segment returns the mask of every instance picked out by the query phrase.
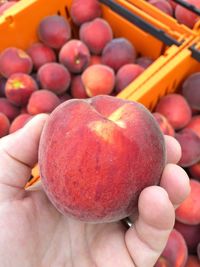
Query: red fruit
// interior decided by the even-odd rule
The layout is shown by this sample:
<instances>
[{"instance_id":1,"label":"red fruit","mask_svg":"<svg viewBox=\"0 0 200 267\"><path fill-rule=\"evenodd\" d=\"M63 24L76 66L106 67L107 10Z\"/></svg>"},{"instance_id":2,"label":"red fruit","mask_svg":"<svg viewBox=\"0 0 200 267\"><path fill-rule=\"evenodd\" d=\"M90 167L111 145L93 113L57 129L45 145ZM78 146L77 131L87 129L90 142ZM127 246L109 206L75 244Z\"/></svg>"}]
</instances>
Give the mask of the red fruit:
<instances>
[{"instance_id":1,"label":"red fruit","mask_svg":"<svg viewBox=\"0 0 200 267\"><path fill-rule=\"evenodd\" d=\"M89 22L87 22L81 25L79 33L80 37L81 40L86 44L92 54L101 54L102 51L106 44L112 40L113 36L112 28L111 27L106 20L99 18L97 18Z\"/></svg>"},{"instance_id":2,"label":"red fruit","mask_svg":"<svg viewBox=\"0 0 200 267\"><path fill-rule=\"evenodd\" d=\"M166 267L170 266L171 267L185 267L186 262L188 257L188 252L186 244L184 239L182 235L177 230L173 229L169 237L165 248L161 255L166 260L169 265L166 265L167 266ZM164 266L162 267L165 267L165 264Z\"/></svg>"},{"instance_id":3,"label":"red fruit","mask_svg":"<svg viewBox=\"0 0 200 267\"><path fill-rule=\"evenodd\" d=\"M187 78L183 84L182 89L182 93L185 98L189 104L191 108L197 110L195 111L200 111L200 86L199 88L200 80L200 72L198 72L196 73L191 75Z\"/></svg>"},{"instance_id":4,"label":"red fruit","mask_svg":"<svg viewBox=\"0 0 200 267\"><path fill-rule=\"evenodd\" d=\"M97 55L91 55L89 66L97 64L101 64L101 57Z\"/></svg>"},{"instance_id":5,"label":"red fruit","mask_svg":"<svg viewBox=\"0 0 200 267\"><path fill-rule=\"evenodd\" d=\"M82 79L83 85L88 96L90 97L98 95L109 94L113 91L115 84L115 75L113 70L109 67L104 65L98 64L89 67L83 72L81 77Z\"/></svg>"},{"instance_id":6,"label":"red fruit","mask_svg":"<svg viewBox=\"0 0 200 267\"><path fill-rule=\"evenodd\" d=\"M72 99L72 96L70 94L66 93L63 94L58 96L60 100L61 104L62 103L70 99Z\"/></svg>"},{"instance_id":7,"label":"red fruit","mask_svg":"<svg viewBox=\"0 0 200 267\"><path fill-rule=\"evenodd\" d=\"M20 49L13 47L9 47L1 52L0 57L0 72L3 76L7 78L11 75L15 73L24 73L29 74L32 70L33 65L32 61L30 57L27 53ZM12 61L12 65L11 63Z\"/></svg>"},{"instance_id":8,"label":"red fruit","mask_svg":"<svg viewBox=\"0 0 200 267\"><path fill-rule=\"evenodd\" d=\"M47 89L57 94L61 94L65 92L69 87L71 80L71 76L67 68L66 69L63 65L56 63L46 63L38 70L37 77L42 87L42 88Z\"/></svg>"},{"instance_id":9,"label":"red fruit","mask_svg":"<svg viewBox=\"0 0 200 267\"><path fill-rule=\"evenodd\" d=\"M72 3L70 11L70 14L74 23L79 26L83 23L94 19L101 16L101 8L99 2L96 0L73 0Z\"/></svg>"},{"instance_id":10,"label":"red fruit","mask_svg":"<svg viewBox=\"0 0 200 267\"><path fill-rule=\"evenodd\" d=\"M77 75L72 78L71 87L71 94L73 98L86 98L88 97L86 93L85 87L84 86L80 75Z\"/></svg>"},{"instance_id":11,"label":"red fruit","mask_svg":"<svg viewBox=\"0 0 200 267\"><path fill-rule=\"evenodd\" d=\"M191 11L185 8L180 5L177 5L175 9L175 16L179 23L185 24L187 26L191 28L193 28L196 22L198 21L199 17L198 15ZM200 8L200 4L199 0L183 0L186 2L190 4L196 6L194 7Z\"/></svg>"},{"instance_id":12,"label":"red fruit","mask_svg":"<svg viewBox=\"0 0 200 267\"><path fill-rule=\"evenodd\" d=\"M34 115L41 113L49 113L53 111L60 103L60 99L53 93L51 91L45 90L40 90L38 91L33 93L30 98L27 107L29 114Z\"/></svg>"},{"instance_id":13,"label":"red fruit","mask_svg":"<svg viewBox=\"0 0 200 267\"><path fill-rule=\"evenodd\" d=\"M174 226L176 230L177 230L181 233L185 240L189 251L189 253L196 253L197 246L199 241L200 241L200 224L194 225L185 224L178 221L176 221Z\"/></svg>"},{"instance_id":14,"label":"red fruit","mask_svg":"<svg viewBox=\"0 0 200 267\"><path fill-rule=\"evenodd\" d=\"M195 132L190 129L186 129L186 128L182 130L175 134L175 137L181 146L182 154L180 161L179 160L178 164L183 167L188 167L196 163L200 160L200 148L199 150L200 144L200 138Z\"/></svg>"},{"instance_id":15,"label":"red fruit","mask_svg":"<svg viewBox=\"0 0 200 267\"><path fill-rule=\"evenodd\" d=\"M102 52L102 63L112 68L116 71L125 64L134 63L136 59L136 51L134 47L127 39L123 38L115 38L109 42L104 48Z\"/></svg>"},{"instance_id":16,"label":"red fruit","mask_svg":"<svg viewBox=\"0 0 200 267\"><path fill-rule=\"evenodd\" d=\"M0 112L0 138L8 134L9 130L10 124L9 120L5 114Z\"/></svg>"},{"instance_id":17,"label":"red fruit","mask_svg":"<svg viewBox=\"0 0 200 267\"><path fill-rule=\"evenodd\" d=\"M27 53L29 54L32 59L35 70L38 70L41 66L45 64L45 63L54 62L56 61L56 55L53 49L52 49L44 44L40 43L34 43L27 49Z\"/></svg>"},{"instance_id":18,"label":"red fruit","mask_svg":"<svg viewBox=\"0 0 200 267\"><path fill-rule=\"evenodd\" d=\"M200 115L195 115L197 116L193 116L189 123L189 124L185 127L190 129L193 130L200 138Z\"/></svg>"},{"instance_id":19,"label":"red fruit","mask_svg":"<svg viewBox=\"0 0 200 267\"><path fill-rule=\"evenodd\" d=\"M14 73L16 74L12 74L8 79L6 83L5 89L6 97L7 97L9 101L18 106L22 106L27 104L29 98L34 91L38 90L38 87L34 79L29 75L22 73Z\"/></svg>"},{"instance_id":20,"label":"red fruit","mask_svg":"<svg viewBox=\"0 0 200 267\"><path fill-rule=\"evenodd\" d=\"M116 85L115 89L118 94L121 91L137 78L144 70L145 69L136 64L125 64L117 71L116 78Z\"/></svg>"},{"instance_id":21,"label":"red fruit","mask_svg":"<svg viewBox=\"0 0 200 267\"><path fill-rule=\"evenodd\" d=\"M71 28L69 23L66 18L63 17L58 15L51 15L53 16L48 16L43 19L40 23L38 29L38 34L39 38L43 43L52 48L56 49L60 49L71 37Z\"/></svg>"},{"instance_id":22,"label":"red fruit","mask_svg":"<svg viewBox=\"0 0 200 267\"><path fill-rule=\"evenodd\" d=\"M7 79L1 76L0 77L0 97L5 97L5 86Z\"/></svg>"},{"instance_id":23,"label":"red fruit","mask_svg":"<svg viewBox=\"0 0 200 267\"><path fill-rule=\"evenodd\" d=\"M200 266L200 262L198 258L197 257L193 255L189 255L188 261L187 262L185 266L186 267L199 267Z\"/></svg>"},{"instance_id":24,"label":"red fruit","mask_svg":"<svg viewBox=\"0 0 200 267\"><path fill-rule=\"evenodd\" d=\"M152 114L158 123L162 132L164 133L162 134L173 136L175 135L175 132L173 128L169 122L168 121L166 117L161 114L157 112L156 112L152 113Z\"/></svg>"},{"instance_id":25,"label":"red fruit","mask_svg":"<svg viewBox=\"0 0 200 267\"><path fill-rule=\"evenodd\" d=\"M191 192L190 193L186 200L176 209L176 219L181 222L187 224L196 225L200 223L200 210L199 206L200 186L200 182L196 181L197 180L190 179Z\"/></svg>"},{"instance_id":26,"label":"red fruit","mask_svg":"<svg viewBox=\"0 0 200 267\"><path fill-rule=\"evenodd\" d=\"M171 16L173 16L173 9L170 3L165 0L149 0L148 2L152 5L153 5L163 12Z\"/></svg>"},{"instance_id":27,"label":"red fruit","mask_svg":"<svg viewBox=\"0 0 200 267\"><path fill-rule=\"evenodd\" d=\"M188 170L189 172L191 177L196 179L200 181L200 161L196 163L197 164L191 165L189 168L188 166Z\"/></svg>"},{"instance_id":28,"label":"red fruit","mask_svg":"<svg viewBox=\"0 0 200 267\"><path fill-rule=\"evenodd\" d=\"M163 169L165 165L165 144L163 136L158 126L150 112L142 105L138 103L109 96L102 95L86 100L74 99L66 101L53 111L44 127L40 141L39 154L39 164L40 172L44 189L52 203L64 214L74 217L80 220L94 222L102 222L117 221L132 214L136 217L138 204L138 198L142 190L148 186L159 183Z\"/></svg>"},{"instance_id":29,"label":"red fruit","mask_svg":"<svg viewBox=\"0 0 200 267\"><path fill-rule=\"evenodd\" d=\"M1 97L3 98L0 98L0 112L5 114L11 122L19 113L20 112L18 108L11 103L5 98Z\"/></svg>"},{"instance_id":30,"label":"red fruit","mask_svg":"<svg viewBox=\"0 0 200 267\"><path fill-rule=\"evenodd\" d=\"M9 131L9 133L12 133L22 128L32 117L30 114L24 113L25 114L21 114L14 119L11 124Z\"/></svg>"},{"instance_id":31,"label":"red fruit","mask_svg":"<svg viewBox=\"0 0 200 267\"><path fill-rule=\"evenodd\" d=\"M61 49L59 55L59 61L65 66L66 66L69 71L73 73L80 73L89 65L90 59L90 53L87 47L82 41L73 39L75 40L71 40L64 45Z\"/></svg>"},{"instance_id":32,"label":"red fruit","mask_svg":"<svg viewBox=\"0 0 200 267\"><path fill-rule=\"evenodd\" d=\"M145 69L149 67L153 62L154 60L149 57L146 57L145 56L137 58L135 63L139 65Z\"/></svg>"},{"instance_id":33,"label":"red fruit","mask_svg":"<svg viewBox=\"0 0 200 267\"><path fill-rule=\"evenodd\" d=\"M184 127L188 124L191 119L191 110L187 102L183 96L178 94L169 94L161 98L156 108L156 112L158 112L165 116L173 127L176 130L180 129Z\"/></svg>"}]
</instances>

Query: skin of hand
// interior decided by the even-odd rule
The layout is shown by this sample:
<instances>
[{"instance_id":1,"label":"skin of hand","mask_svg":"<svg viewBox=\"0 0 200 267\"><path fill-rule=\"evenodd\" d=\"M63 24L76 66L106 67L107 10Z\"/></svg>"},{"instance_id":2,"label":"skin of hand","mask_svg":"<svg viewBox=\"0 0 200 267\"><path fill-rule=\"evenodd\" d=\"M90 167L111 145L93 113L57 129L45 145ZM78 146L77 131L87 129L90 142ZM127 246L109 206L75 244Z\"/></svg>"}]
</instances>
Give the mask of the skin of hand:
<instances>
[{"instance_id":1,"label":"skin of hand","mask_svg":"<svg viewBox=\"0 0 200 267\"><path fill-rule=\"evenodd\" d=\"M152 267L155 263L165 246L169 235L174 225L175 217L175 209L188 195L190 191L189 179L185 171L175 163L179 161L181 154L181 148L175 139L169 136L165 136L167 153L167 163L162 175L160 186L151 186L143 190L140 195L138 204L139 216L131 228L127 229L121 222L98 224L89 224L72 219L62 215L54 208L47 198L43 190L26 191L24 187L30 176L32 168L37 161L39 141L43 127L48 115L42 114L36 116L17 132L0 139L0 255L0 267L122 267Z\"/></svg>"}]
</instances>

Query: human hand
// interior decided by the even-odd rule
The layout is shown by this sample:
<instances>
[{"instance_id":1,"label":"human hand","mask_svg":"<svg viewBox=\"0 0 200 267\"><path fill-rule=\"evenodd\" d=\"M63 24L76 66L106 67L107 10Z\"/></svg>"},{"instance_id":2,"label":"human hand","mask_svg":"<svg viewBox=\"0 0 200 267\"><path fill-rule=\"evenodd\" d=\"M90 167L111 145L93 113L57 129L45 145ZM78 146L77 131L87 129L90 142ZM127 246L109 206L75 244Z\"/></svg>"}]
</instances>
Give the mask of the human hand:
<instances>
[{"instance_id":1,"label":"human hand","mask_svg":"<svg viewBox=\"0 0 200 267\"><path fill-rule=\"evenodd\" d=\"M138 206L139 210L139 216L132 227L128 229L121 222L98 224L89 224L72 219L62 215L51 204L42 190L32 191L26 191L24 187L30 177L31 171L37 160L39 141L43 126L48 115L41 114L32 119L24 128L13 134L0 139L0 254L0 267L106 267L152 267L155 263L164 248L174 224L175 216L174 208L178 206L187 196L190 190L188 177L184 170L175 164L179 161L181 153L180 146L173 137L165 136L168 162L163 172L160 186L151 186L144 189L140 195Z\"/></svg>"}]
</instances>

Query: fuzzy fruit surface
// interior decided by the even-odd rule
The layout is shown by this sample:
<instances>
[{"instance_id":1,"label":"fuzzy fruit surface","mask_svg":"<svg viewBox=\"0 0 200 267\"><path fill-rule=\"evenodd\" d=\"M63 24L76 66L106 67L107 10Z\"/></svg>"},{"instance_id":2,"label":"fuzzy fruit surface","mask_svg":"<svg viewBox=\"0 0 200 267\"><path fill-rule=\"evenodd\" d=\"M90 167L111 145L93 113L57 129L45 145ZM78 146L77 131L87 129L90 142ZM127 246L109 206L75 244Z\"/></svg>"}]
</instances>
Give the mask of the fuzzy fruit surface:
<instances>
[{"instance_id":1,"label":"fuzzy fruit surface","mask_svg":"<svg viewBox=\"0 0 200 267\"><path fill-rule=\"evenodd\" d=\"M151 113L141 104L127 100L120 99L111 96L101 95L86 100L80 99L73 99L63 103L56 108L51 114L44 127L41 137L39 149L39 164L41 177L44 189L50 200L59 211L63 214L83 221L92 222L109 222L119 220L132 214L136 217L138 212L137 209L139 195L144 188L152 185L159 184L162 172L166 162L166 154L164 139L159 127Z\"/></svg>"}]
</instances>

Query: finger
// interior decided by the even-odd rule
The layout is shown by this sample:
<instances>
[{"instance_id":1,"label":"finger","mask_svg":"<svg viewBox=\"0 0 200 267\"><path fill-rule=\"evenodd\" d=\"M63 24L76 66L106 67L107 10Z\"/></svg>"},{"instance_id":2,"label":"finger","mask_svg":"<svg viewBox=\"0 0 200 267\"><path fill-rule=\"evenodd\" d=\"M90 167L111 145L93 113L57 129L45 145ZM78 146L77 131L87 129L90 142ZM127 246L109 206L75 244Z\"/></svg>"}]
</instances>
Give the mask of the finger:
<instances>
[{"instance_id":1,"label":"finger","mask_svg":"<svg viewBox=\"0 0 200 267\"><path fill-rule=\"evenodd\" d=\"M186 199L190 192L190 187L189 178L187 174L184 169L177 165L173 164L167 164L163 172L160 184L167 192L170 200L174 206L175 207L177 207Z\"/></svg>"},{"instance_id":2,"label":"finger","mask_svg":"<svg viewBox=\"0 0 200 267\"><path fill-rule=\"evenodd\" d=\"M174 163L174 164L178 163L181 157L181 147L177 140L174 137L166 135L163 137L165 137L166 147L167 159L167 163Z\"/></svg>"},{"instance_id":3,"label":"finger","mask_svg":"<svg viewBox=\"0 0 200 267\"><path fill-rule=\"evenodd\" d=\"M135 223L131 228L127 230L125 237L127 248L136 266L145 267L153 267L158 258L162 252L167 242L169 234L173 228L175 219L175 215L174 208L168 197L167 192L162 188L158 186L152 186L143 190L141 194L140 194L138 206L139 212L139 216Z\"/></svg>"},{"instance_id":4,"label":"finger","mask_svg":"<svg viewBox=\"0 0 200 267\"><path fill-rule=\"evenodd\" d=\"M9 198L21 197L24 191L24 187L31 174L31 170L37 161L38 155L38 149L41 132L48 115L44 114L41 114L36 116L26 124L23 128L16 132L1 139L0 144L0 201L5 200Z\"/></svg>"}]
</instances>

